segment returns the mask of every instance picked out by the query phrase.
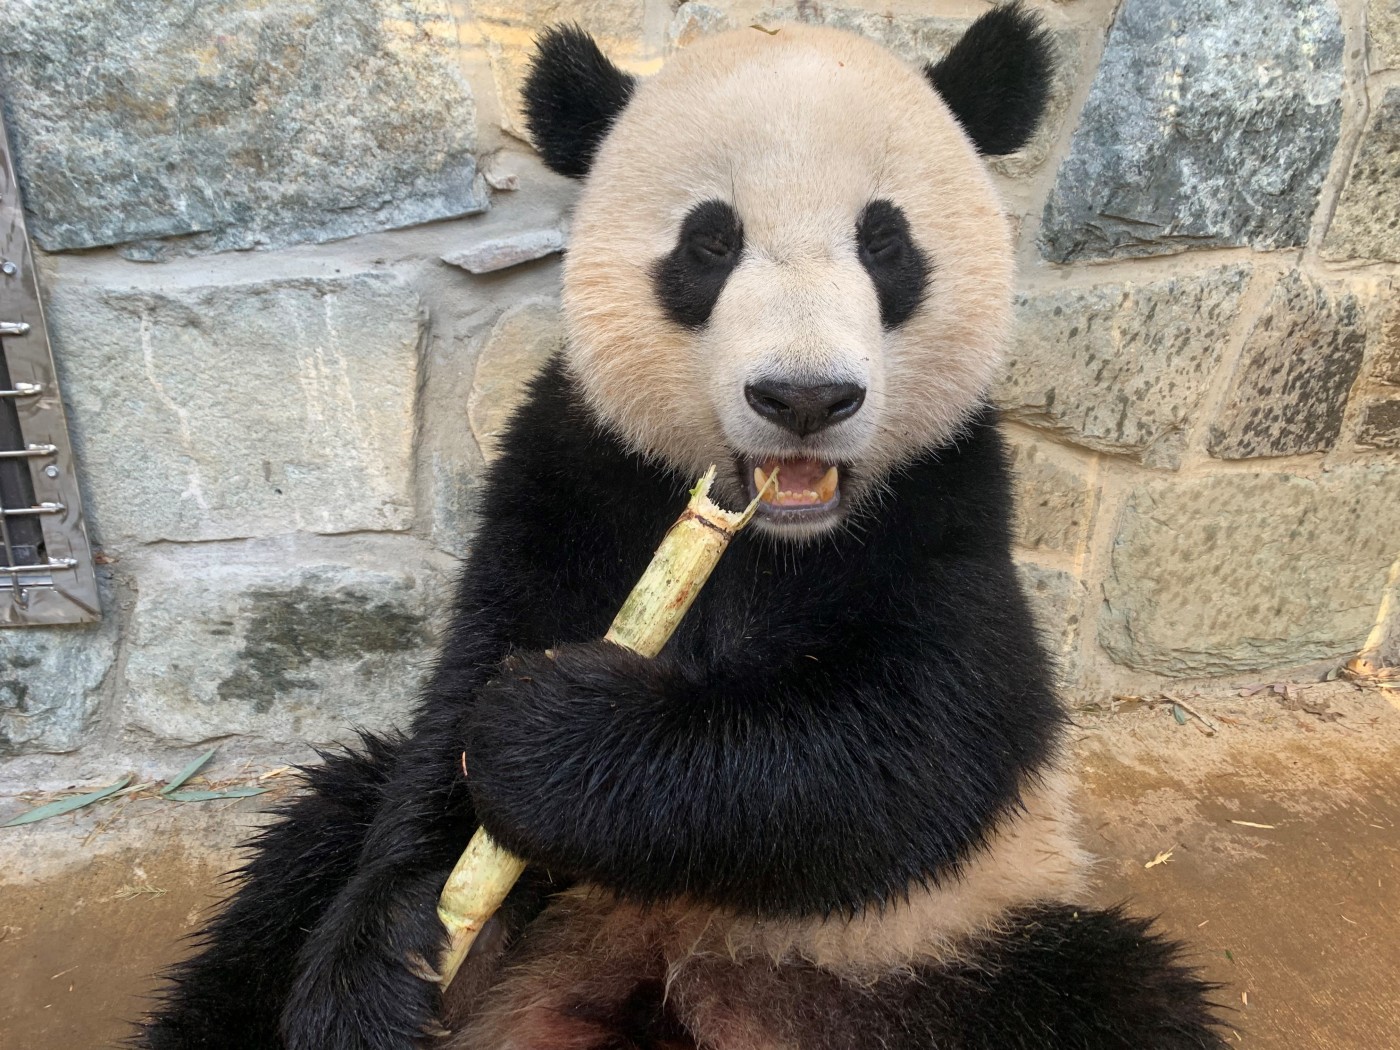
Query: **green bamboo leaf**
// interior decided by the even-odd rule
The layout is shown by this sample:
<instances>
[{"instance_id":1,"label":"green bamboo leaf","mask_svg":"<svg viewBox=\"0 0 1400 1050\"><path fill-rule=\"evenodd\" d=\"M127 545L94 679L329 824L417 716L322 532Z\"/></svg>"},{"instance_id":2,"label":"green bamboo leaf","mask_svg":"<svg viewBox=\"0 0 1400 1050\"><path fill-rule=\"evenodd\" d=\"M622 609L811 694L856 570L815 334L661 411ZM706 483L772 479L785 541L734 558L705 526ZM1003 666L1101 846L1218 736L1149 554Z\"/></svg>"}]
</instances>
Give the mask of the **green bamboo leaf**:
<instances>
[{"instance_id":1,"label":"green bamboo leaf","mask_svg":"<svg viewBox=\"0 0 1400 1050\"><path fill-rule=\"evenodd\" d=\"M166 798L180 802L195 802L225 799L249 797L264 793L270 789L263 787L240 787L221 790L196 790L171 792L164 794Z\"/></svg>"},{"instance_id":2,"label":"green bamboo leaf","mask_svg":"<svg viewBox=\"0 0 1400 1050\"><path fill-rule=\"evenodd\" d=\"M129 774L117 783L90 793L65 799L30 810L5 822L1 827L12 827L31 823L73 811L105 798L121 790L134 778L134 774Z\"/></svg>"},{"instance_id":3,"label":"green bamboo leaf","mask_svg":"<svg viewBox=\"0 0 1400 1050\"><path fill-rule=\"evenodd\" d=\"M1187 716L1185 710L1176 704L1172 704L1171 711L1176 722L1181 725L1187 724Z\"/></svg>"},{"instance_id":4,"label":"green bamboo leaf","mask_svg":"<svg viewBox=\"0 0 1400 1050\"><path fill-rule=\"evenodd\" d=\"M167 796L179 788L202 768L215 754L217 748L212 748L193 761L162 789L160 793Z\"/></svg>"}]
</instances>

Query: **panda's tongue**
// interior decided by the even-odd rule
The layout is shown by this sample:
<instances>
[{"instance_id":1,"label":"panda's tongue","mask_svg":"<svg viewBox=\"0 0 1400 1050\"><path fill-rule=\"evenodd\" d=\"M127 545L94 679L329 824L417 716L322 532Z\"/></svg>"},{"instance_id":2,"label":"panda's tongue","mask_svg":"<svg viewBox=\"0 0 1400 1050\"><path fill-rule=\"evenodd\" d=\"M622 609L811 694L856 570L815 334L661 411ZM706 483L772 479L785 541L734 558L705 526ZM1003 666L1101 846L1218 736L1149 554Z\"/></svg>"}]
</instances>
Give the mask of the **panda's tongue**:
<instances>
[{"instance_id":1,"label":"panda's tongue","mask_svg":"<svg viewBox=\"0 0 1400 1050\"><path fill-rule=\"evenodd\" d=\"M782 459L767 459L754 468L753 478L756 490L763 495L765 502L781 507L816 506L831 502L835 498L839 480L838 467L810 458ZM776 488L770 487L764 491L775 469L778 475Z\"/></svg>"}]
</instances>

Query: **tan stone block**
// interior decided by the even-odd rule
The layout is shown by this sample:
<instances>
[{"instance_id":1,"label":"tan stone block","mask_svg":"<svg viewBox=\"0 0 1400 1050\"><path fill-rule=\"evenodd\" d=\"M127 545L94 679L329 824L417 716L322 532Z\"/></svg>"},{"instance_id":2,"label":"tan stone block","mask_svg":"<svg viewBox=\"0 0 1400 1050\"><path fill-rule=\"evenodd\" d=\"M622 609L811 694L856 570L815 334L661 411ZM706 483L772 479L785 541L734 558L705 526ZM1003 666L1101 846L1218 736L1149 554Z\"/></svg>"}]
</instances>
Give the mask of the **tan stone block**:
<instances>
[{"instance_id":1,"label":"tan stone block","mask_svg":"<svg viewBox=\"0 0 1400 1050\"><path fill-rule=\"evenodd\" d=\"M1372 397L1365 403L1358 427L1357 438L1358 447L1362 449L1400 449L1400 390Z\"/></svg>"},{"instance_id":2,"label":"tan stone block","mask_svg":"<svg viewBox=\"0 0 1400 1050\"><path fill-rule=\"evenodd\" d=\"M1083 669L1079 654L1079 643L1087 589L1081 580L1072 573L1028 560L1019 560L1017 568L1023 590L1027 597L1043 644L1052 661L1058 684L1062 690L1072 694L1078 692L1083 679Z\"/></svg>"},{"instance_id":3,"label":"tan stone block","mask_svg":"<svg viewBox=\"0 0 1400 1050\"><path fill-rule=\"evenodd\" d=\"M1400 262L1400 181L1395 174L1400 161L1400 87L1387 89L1372 114L1357 150L1321 251L1328 260L1366 259Z\"/></svg>"},{"instance_id":4,"label":"tan stone block","mask_svg":"<svg viewBox=\"0 0 1400 1050\"><path fill-rule=\"evenodd\" d=\"M626 41L640 38L643 31L645 8L644 0L473 0L472 13L481 22L524 29L532 35L550 26L568 23L577 24L600 41Z\"/></svg>"},{"instance_id":5,"label":"tan stone block","mask_svg":"<svg viewBox=\"0 0 1400 1050\"><path fill-rule=\"evenodd\" d=\"M1138 284L1127 282L1029 294L1018 298L1018 327L1011 354L992 395L1008 416L1061 435L1090 449L1126 453L1155 465L1175 466L1210 385L1250 273L1246 268L1230 266Z\"/></svg>"},{"instance_id":6,"label":"tan stone block","mask_svg":"<svg viewBox=\"0 0 1400 1050\"><path fill-rule=\"evenodd\" d=\"M1341 430L1347 399L1360 370L1366 346L1365 316L1357 297L1349 292L1317 284L1301 274L1290 273L1274 289L1261 314L1250 331L1230 389L1211 430L1210 451L1214 456L1229 459L1302 454L1332 449Z\"/></svg>"},{"instance_id":7,"label":"tan stone block","mask_svg":"<svg viewBox=\"0 0 1400 1050\"><path fill-rule=\"evenodd\" d=\"M1367 7L1367 30L1369 50L1369 64L1372 72L1400 67L1400 0L1369 0Z\"/></svg>"},{"instance_id":8,"label":"tan stone block","mask_svg":"<svg viewBox=\"0 0 1400 1050\"><path fill-rule=\"evenodd\" d=\"M1097 636L1108 656L1121 665L1171 676L1216 676L1290 667L1353 654L1365 641L1375 622L1391 566L1400 551L1400 528L1395 509L1400 499L1400 465L1376 465L1339 469L1315 479L1283 473L1236 473L1188 480L1161 478L1142 483L1129 495L1112 548Z\"/></svg>"},{"instance_id":9,"label":"tan stone block","mask_svg":"<svg viewBox=\"0 0 1400 1050\"><path fill-rule=\"evenodd\" d=\"M1032 441L1013 440L1010 445L1016 488L1016 542L1024 548L1076 555L1085 543L1095 496L1088 480L1075 466L1063 461L1045 446Z\"/></svg>"},{"instance_id":10,"label":"tan stone block","mask_svg":"<svg viewBox=\"0 0 1400 1050\"><path fill-rule=\"evenodd\" d=\"M497 451L500 437L511 416L524 399L528 382L563 345L563 325L557 302L535 301L512 308L499 319L488 336L478 356L467 408L469 424L485 456L491 460Z\"/></svg>"},{"instance_id":11,"label":"tan stone block","mask_svg":"<svg viewBox=\"0 0 1400 1050\"><path fill-rule=\"evenodd\" d=\"M1372 378L1381 382L1400 386L1400 303L1393 305L1381 324L1377 336L1378 345L1369 371Z\"/></svg>"}]
</instances>

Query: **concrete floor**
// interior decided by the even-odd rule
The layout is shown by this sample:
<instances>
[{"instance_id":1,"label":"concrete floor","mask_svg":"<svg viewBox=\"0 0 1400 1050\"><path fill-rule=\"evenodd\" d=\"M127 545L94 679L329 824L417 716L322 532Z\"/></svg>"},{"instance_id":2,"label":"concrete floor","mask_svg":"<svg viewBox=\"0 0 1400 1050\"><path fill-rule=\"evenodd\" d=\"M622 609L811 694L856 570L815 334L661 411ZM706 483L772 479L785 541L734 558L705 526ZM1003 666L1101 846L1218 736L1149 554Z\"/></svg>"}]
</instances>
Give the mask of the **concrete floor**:
<instances>
[{"instance_id":1,"label":"concrete floor","mask_svg":"<svg viewBox=\"0 0 1400 1050\"><path fill-rule=\"evenodd\" d=\"M1168 707L1140 704L1080 714L1073 747L1083 776L1084 840L1100 858L1098 900L1132 899L1137 910L1160 914L1164 928L1192 944L1194 959L1221 988L1236 1042L1264 1050L1400 1047L1400 696L1330 684L1308 687L1292 702L1271 694L1190 699L1191 706L1215 724L1213 736L1193 717L1179 725ZM258 822L262 799L183 805L150 801L99 807L0 835L0 1045L7 1050L79 1050L113 1045L140 1011L154 971L179 953L178 941L219 898L218 876L237 856L232 844ZM20 801L0 796L0 818L24 808ZM1170 859L1146 868L1148 862L1169 851Z\"/></svg>"}]
</instances>

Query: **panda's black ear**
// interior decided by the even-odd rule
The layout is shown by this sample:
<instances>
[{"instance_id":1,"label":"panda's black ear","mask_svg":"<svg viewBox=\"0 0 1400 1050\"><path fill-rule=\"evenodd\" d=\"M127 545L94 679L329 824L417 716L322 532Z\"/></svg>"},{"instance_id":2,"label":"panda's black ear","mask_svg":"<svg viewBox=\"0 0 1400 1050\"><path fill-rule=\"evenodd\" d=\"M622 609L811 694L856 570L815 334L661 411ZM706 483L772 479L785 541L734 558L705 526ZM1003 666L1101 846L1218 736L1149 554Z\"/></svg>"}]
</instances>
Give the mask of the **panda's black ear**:
<instances>
[{"instance_id":1,"label":"panda's black ear","mask_svg":"<svg viewBox=\"0 0 1400 1050\"><path fill-rule=\"evenodd\" d=\"M546 29L537 41L537 48L523 90L527 128L546 165L556 172L572 178L586 177L600 144L630 100L636 80L616 67L605 57L594 40L578 26L557 26Z\"/></svg>"},{"instance_id":2,"label":"panda's black ear","mask_svg":"<svg viewBox=\"0 0 1400 1050\"><path fill-rule=\"evenodd\" d=\"M1003 155L1020 149L1031 139L1045 110L1053 71L1053 42L1037 14L1027 11L1017 2L995 8L979 17L941 61L925 66L925 74L953 112L982 155Z\"/></svg>"}]
</instances>

